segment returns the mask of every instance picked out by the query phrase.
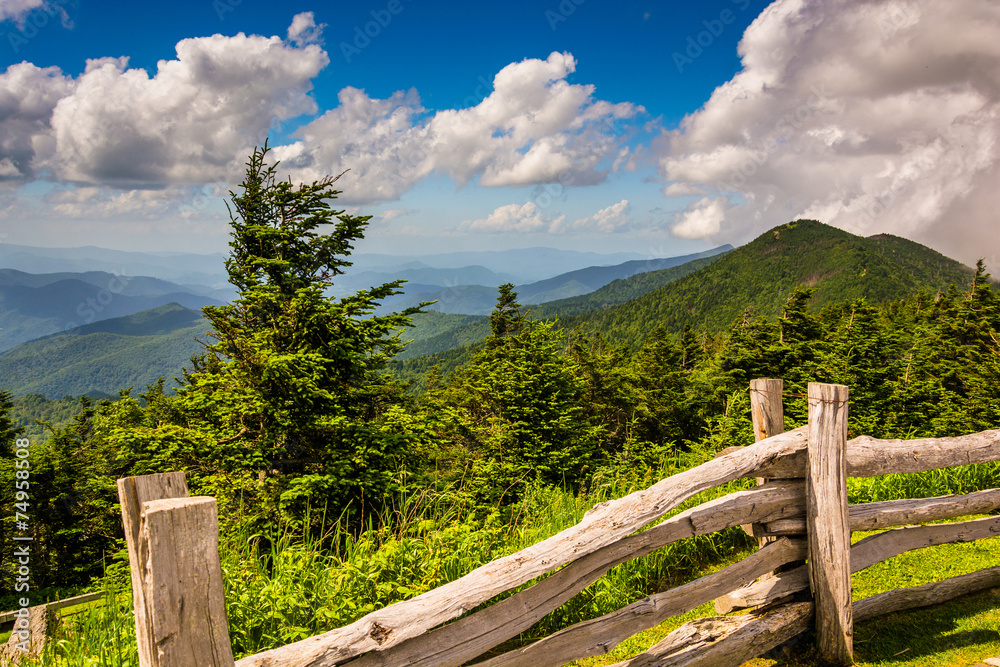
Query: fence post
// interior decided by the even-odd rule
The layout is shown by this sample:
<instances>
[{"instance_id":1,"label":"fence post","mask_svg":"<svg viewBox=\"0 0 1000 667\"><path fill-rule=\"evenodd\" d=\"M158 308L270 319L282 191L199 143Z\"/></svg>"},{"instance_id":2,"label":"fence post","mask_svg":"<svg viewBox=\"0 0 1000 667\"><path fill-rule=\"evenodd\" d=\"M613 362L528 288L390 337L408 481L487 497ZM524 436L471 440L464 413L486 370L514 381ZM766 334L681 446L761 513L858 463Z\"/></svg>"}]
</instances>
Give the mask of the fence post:
<instances>
[{"instance_id":1,"label":"fence post","mask_svg":"<svg viewBox=\"0 0 1000 667\"><path fill-rule=\"evenodd\" d=\"M751 414L755 441L759 441L784 432L783 403L782 395L783 389L783 379L755 379L750 382L750 392ZM776 538L760 537L758 541L760 548ZM763 478L757 478L758 486L766 483L767 479Z\"/></svg>"},{"instance_id":2,"label":"fence post","mask_svg":"<svg viewBox=\"0 0 1000 667\"><path fill-rule=\"evenodd\" d=\"M848 387L841 385L810 383L808 387L808 466L806 484L807 506L808 564L810 585L815 602L818 651L821 659L836 666L853 664L853 628L850 565L850 540L846 480L846 455L848 408Z\"/></svg>"},{"instance_id":3,"label":"fence post","mask_svg":"<svg viewBox=\"0 0 1000 667\"><path fill-rule=\"evenodd\" d=\"M215 499L206 497L188 497L183 473L166 474L120 479L118 484L131 572L140 667L172 667L176 665L195 665L207 667L233 667L218 549L218 519Z\"/></svg>"}]
</instances>

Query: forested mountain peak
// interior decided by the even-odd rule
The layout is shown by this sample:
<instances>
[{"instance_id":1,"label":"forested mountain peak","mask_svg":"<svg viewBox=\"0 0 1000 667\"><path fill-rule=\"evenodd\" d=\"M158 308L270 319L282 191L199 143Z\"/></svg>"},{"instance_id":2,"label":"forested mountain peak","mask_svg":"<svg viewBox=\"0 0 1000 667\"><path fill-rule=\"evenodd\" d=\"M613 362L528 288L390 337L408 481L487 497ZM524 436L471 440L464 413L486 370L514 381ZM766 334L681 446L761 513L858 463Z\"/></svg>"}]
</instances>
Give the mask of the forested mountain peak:
<instances>
[{"instance_id":1,"label":"forested mountain peak","mask_svg":"<svg viewBox=\"0 0 1000 667\"><path fill-rule=\"evenodd\" d=\"M779 314L789 295L798 286L813 287L812 308L863 297L872 303L892 301L923 291L935 293L953 284L966 284L973 270L919 243L886 234L865 238L814 220L798 220L775 227L697 272L622 305L563 319L564 327L587 326L614 341L635 345L659 325L677 333L687 325L711 331L723 330L742 312L772 318Z\"/></svg>"}]
</instances>

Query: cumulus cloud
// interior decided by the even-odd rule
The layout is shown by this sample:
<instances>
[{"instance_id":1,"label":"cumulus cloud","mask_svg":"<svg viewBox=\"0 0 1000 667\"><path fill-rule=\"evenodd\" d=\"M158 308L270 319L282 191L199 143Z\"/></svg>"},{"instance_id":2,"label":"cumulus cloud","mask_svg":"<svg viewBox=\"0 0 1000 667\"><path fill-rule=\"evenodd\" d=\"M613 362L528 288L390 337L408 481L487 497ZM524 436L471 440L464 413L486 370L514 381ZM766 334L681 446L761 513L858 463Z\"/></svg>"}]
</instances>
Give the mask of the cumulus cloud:
<instances>
[{"instance_id":1,"label":"cumulus cloud","mask_svg":"<svg viewBox=\"0 0 1000 667\"><path fill-rule=\"evenodd\" d=\"M558 234L571 232L610 233L629 231L634 227L631 215L631 206L628 200L622 200L591 215L571 222L563 215L550 214L534 202L528 202L524 204L512 204L499 207L485 218L467 221L460 224L458 228L460 232L498 233L514 232L527 233L532 232Z\"/></svg>"},{"instance_id":2,"label":"cumulus cloud","mask_svg":"<svg viewBox=\"0 0 1000 667\"><path fill-rule=\"evenodd\" d=\"M723 197L718 197L714 199L704 198L677 216L677 221L670 230L677 237L689 239L700 239L714 236L719 233L722 221L725 219L727 199Z\"/></svg>"},{"instance_id":3,"label":"cumulus cloud","mask_svg":"<svg viewBox=\"0 0 1000 667\"><path fill-rule=\"evenodd\" d=\"M217 186L199 186L172 185L158 189L121 189L109 187L84 185L80 186L60 186L52 189L44 198L49 214L57 219L79 221L94 220L127 222L137 220L157 220L166 217L185 219L218 219L223 212L207 210L210 199L224 194Z\"/></svg>"},{"instance_id":4,"label":"cumulus cloud","mask_svg":"<svg viewBox=\"0 0 1000 667\"><path fill-rule=\"evenodd\" d=\"M948 239L941 248L969 260L986 245L1000 251L994 234L947 234L959 223L980 230L1000 204L1000 91L1000 5L990 0L954 0L946 4L904 0L777 0L749 26L739 46L743 69L715 91L707 103L666 136L658 148L660 175L668 182L667 195L694 192L699 188L737 194L745 201L722 210L718 199L703 201L682 216L673 233L689 237L710 237L719 233L743 239L796 217L813 217L860 234L890 232L925 240Z\"/></svg>"},{"instance_id":5,"label":"cumulus cloud","mask_svg":"<svg viewBox=\"0 0 1000 667\"><path fill-rule=\"evenodd\" d=\"M57 150L52 164L65 180L110 183L196 183L222 179L241 170L241 163L250 148L263 140L274 121L314 112L317 106L309 94L312 79L329 62L326 54L316 45L293 49L276 37L246 36L240 33L233 37L214 36L183 40L176 45L177 59L159 62L157 74L151 78L143 69L127 69L127 59L89 61L86 71L77 79L74 93L59 101L52 115Z\"/></svg>"},{"instance_id":6,"label":"cumulus cloud","mask_svg":"<svg viewBox=\"0 0 1000 667\"><path fill-rule=\"evenodd\" d=\"M533 202L528 202L524 204L513 204L502 206L496 209L486 218L462 222L459 226L459 231L466 231L486 233L533 232L544 232L554 225L559 225L564 219L562 215L554 220L545 215L544 211Z\"/></svg>"},{"instance_id":7,"label":"cumulus cloud","mask_svg":"<svg viewBox=\"0 0 1000 667\"><path fill-rule=\"evenodd\" d=\"M616 120L633 118L645 110L629 103L614 104L593 98L594 86L568 83L567 78L575 69L576 61L570 54L553 53L545 60L529 59L506 66L494 77L492 93L473 107L444 110L429 115L415 90L401 91L386 99L374 99L358 88L345 88L339 93L339 105L298 131L300 141L278 148L276 154L299 180L310 180L351 167L344 179L346 194L356 201L394 200L418 181L432 174L449 176L462 186L476 178L482 186L517 186L557 182L575 185L591 184L603 181L621 151L624 139L608 129Z\"/></svg>"},{"instance_id":8,"label":"cumulus cloud","mask_svg":"<svg viewBox=\"0 0 1000 667\"><path fill-rule=\"evenodd\" d=\"M631 208L628 200L622 200L617 203L600 210L591 216L578 219L571 223L566 223L564 219L550 226L550 231L554 233L571 232L593 232L610 233L627 231L632 228Z\"/></svg>"},{"instance_id":9,"label":"cumulus cloud","mask_svg":"<svg viewBox=\"0 0 1000 667\"><path fill-rule=\"evenodd\" d=\"M56 69L21 63L0 74L0 179L28 180L40 173L55 181L126 188L237 181L250 148L261 143L276 122L316 113L311 81L329 62L327 54L315 43L322 28L308 11L295 16L286 39L242 34L185 39L176 45L176 59L160 61L154 74L129 66L128 57L91 59L83 73L73 78ZM339 92L338 105L302 127L293 143L274 147L274 155L295 180L308 181L351 168L343 180L346 204L393 200L421 180L433 175L448 176L461 186L474 181L490 187L553 183L583 185L602 182L610 171L634 167L618 122L644 113L641 106L595 99L593 86L567 82L577 63L570 54L552 53L546 60L530 59L508 65L495 76L491 93L470 107L427 112L415 90L400 91L385 99L372 98L359 88L347 87Z\"/></svg>"},{"instance_id":10,"label":"cumulus cloud","mask_svg":"<svg viewBox=\"0 0 1000 667\"><path fill-rule=\"evenodd\" d=\"M0 180L22 180L34 176L34 160L37 153L47 158L56 152L51 120L53 112L59 101L69 95L75 89L75 82L55 67L41 68L26 62L10 66L0 77L0 161L4 166L0 173Z\"/></svg>"},{"instance_id":11,"label":"cumulus cloud","mask_svg":"<svg viewBox=\"0 0 1000 667\"><path fill-rule=\"evenodd\" d=\"M311 81L329 61L325 51L313 44L294 48L276 37L247 36L241 33L229 38L221 35L183 40L176 45L177 59L160 61L152 78L145 70L128 67L128 58L89 59L85 71L74 79L63 74L58 68L40 68L27 62L12 66L0 75L0 161L9 161L18 172L5 167L0 177L30 178L43 171L55 180L79 183L140 187L234 181L242 171L242 164L251 147L262 142L275 121L316 112Z\"/></svg>"},{"instance_id":12,"label":"cumulus cloud","mask_svg":"<svg viewBox=\"0 0 1000 667\"><path fill-rule=\"evenodd\" d=\"M322 31L326 24L322 24L316 25L313 11L298 13L293 17L293 21L287 32L287 38L289 42L299 46L304 46L310 44L317 44L321 42Z\"/></svg>"},{"instance_id":13,"label":"cumulus cloud","mask_svg":"<svg viewBox=\"0 0 1000 667\"><path fill-rule=\"evenodd\" d=\"M23 18L31 11L38 8L43 8L49 4L44 0L0 0L0 21L7 20L23 21Z\"/></svg>"}]
</instances>

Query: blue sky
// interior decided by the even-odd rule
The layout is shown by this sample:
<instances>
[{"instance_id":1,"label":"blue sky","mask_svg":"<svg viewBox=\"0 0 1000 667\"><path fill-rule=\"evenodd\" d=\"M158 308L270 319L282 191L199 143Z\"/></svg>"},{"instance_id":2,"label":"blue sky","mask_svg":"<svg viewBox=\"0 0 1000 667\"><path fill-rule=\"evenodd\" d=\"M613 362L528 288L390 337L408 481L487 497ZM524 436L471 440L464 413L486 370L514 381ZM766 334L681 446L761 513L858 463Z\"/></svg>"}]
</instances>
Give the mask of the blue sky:
<instances>
[{"instance_id":1,"label":"blue sky","mask_svg":"<svg viewBox=\"0 0 1000 667\"><path fill-rule=\"evenodd\" d=\"M668 2L569 0L546 2L470 3L399 0L328 4L247 0L201 0L156 4L71 0L0 0L0 233L6 242L53 246L94 245L132 249L224 250L227 231L223 196L237 181L247 150L267 136L293 179L306 180L345 169L343 202L351 211L375 215L361 250L396 253L545 246L674 255L728 242L740 243L793 217L810 216L863 235L889 231L933 245L965 261L1000 251L990 227L996 189L988 185L999 160L997 61L998 8L987 0L955 0L949 12L915 0L815 0Z\"/></svg>"}]
</instances>

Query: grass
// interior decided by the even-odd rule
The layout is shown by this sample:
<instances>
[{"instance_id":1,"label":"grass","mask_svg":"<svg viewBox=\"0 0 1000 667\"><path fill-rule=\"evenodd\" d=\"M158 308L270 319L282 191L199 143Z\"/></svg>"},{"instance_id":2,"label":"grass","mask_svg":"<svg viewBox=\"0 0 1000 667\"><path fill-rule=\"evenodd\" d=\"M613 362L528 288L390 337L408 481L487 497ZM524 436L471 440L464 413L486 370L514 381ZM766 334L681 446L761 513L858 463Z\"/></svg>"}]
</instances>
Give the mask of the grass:
<instances>
[{"instance_id":1,"label":"grass","mask_svg":"<svg viewBox=\"0 0 1000 667\"><path fill-rule=\"evenodd\" d=\"M264 536L224 529L220 547L226 583L232 645L238 658L342 626L373 611L457 578L487 562L529 546L579 521L592 504L648 486L652 479L690 466L694 461L677 459L664 463L664 469L631 479L608 478L582 497L559 489L533 489L512 521L504 522L496 515L470 519L464 507L422 495L402 501L355 537L335 522L324 536L297 538L286 531ZM923 667L972 665L986 657L1000 654L1000 593L993 591L929 609L891 615L857 626L855 636L857 663L863 666ZM713 572L750 554L754 546L741 530L733 529L714 535L685 540L618 567L501 650L508 650L574 623L606 614L645 596ZM126 563L111 564L103 583L108 592L104 602L66 619L41 664L63 667L134 667L136 650ZM991 567L1000 562L1000 537L968 544L948 545L904 554L854 576L855 597L859 598ZM890 497L932 495L1000 486L1000 465L986 464L937 473L851 481L851 502L869 502ZM625 641L609 655L580 662L587 667L607 665L641 652L689 619L714 614L711 603ZM817 664L808 635L749 664L753 667L810 667ZM746 481L716 488L688 501L677 511L740 488Z\"/></svg>"}]
</instances>

